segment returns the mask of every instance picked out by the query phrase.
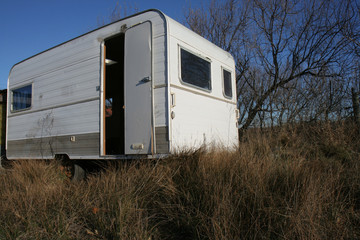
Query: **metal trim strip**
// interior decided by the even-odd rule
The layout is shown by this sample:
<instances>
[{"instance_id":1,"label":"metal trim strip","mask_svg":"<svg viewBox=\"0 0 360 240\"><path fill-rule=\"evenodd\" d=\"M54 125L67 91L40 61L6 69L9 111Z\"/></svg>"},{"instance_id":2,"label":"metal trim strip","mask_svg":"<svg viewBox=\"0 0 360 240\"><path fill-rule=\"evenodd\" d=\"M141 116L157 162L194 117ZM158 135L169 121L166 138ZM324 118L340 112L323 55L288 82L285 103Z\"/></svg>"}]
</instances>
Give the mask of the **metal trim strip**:
<instances>
[{"instance_id":1,"label":"metal trim strip","mask_svg":"<svg viewBox=\"0 0 360 240\"><path fill-rule=\"evenodd\" d=\"M16 113L10 113L12 114L7 117L10 118L22 115L39 112L48 110L53 109L69 106L79 104L93 101L100 100L100 97L94 97L96 98L91 98L83 100L72 102L70 103L57 105L49 107L39 109L35 110L30 110L26 111L26 110Z\"/></svg>"},{"instance_id":2,"label":"metal trim strip","mask_svg":"<svg viewBox=\"0 0 360 240\"><path fill-rule=\"evenodd\" d=\"M236 102L233 102L228 100L213 96L200 92L195 91L184 87L172 84L169 84L171 85L169 86L177 89L182 90L193 93L194 94L200 95L206 97L218 100L224 102L234 105L236 105Z\"/></svg>"}]
</instances>

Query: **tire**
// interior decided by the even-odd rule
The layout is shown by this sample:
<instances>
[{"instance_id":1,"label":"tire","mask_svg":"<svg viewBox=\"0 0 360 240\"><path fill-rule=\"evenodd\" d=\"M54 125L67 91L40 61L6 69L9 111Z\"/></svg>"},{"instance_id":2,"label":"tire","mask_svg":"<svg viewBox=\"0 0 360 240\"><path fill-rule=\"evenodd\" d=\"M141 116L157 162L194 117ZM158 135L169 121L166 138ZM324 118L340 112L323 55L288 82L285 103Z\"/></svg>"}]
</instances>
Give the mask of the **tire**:
<instances>
[{"instance_id":1,"label":"tire","mask_svg":"<svg viewBox=\"0 0 360 240\"><path fill-rule=\"evenodd\" d=\"M75 161L74 160L70 160L68 156L66 155L56 155L55 158L55 160L60 161L61 169L61 170L64 174L67 177L72 181L81 181L85 179L86 175L86 171L84 167Z\"/></svg>"},{"instance_id":2,"label":"tire","mask_svg":"<svg viewBox=\"0 0 360 240\"><path fill-rule=\"evenodd\" d=\"M81 181L85 179L86 173L85 169L83 167L76 163L74 163L72 167L72 173L71 180L76 182L77 181Z\"/></svg>"}]
</instances>

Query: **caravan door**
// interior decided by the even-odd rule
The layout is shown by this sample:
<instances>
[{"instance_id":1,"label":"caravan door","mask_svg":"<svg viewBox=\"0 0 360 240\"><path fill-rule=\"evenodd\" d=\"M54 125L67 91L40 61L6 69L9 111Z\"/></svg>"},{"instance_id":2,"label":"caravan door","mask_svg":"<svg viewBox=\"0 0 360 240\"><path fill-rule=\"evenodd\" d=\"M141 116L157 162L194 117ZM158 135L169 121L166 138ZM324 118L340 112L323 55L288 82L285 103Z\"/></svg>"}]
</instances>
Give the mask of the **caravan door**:
<instances>
[{"instance_id":1,"label":"caravan door","mask_svg":"<svg viewBox=\"0 0 360 240\"><path fill-rule=\"evenodd\" d=\"M152 105L152 40L151 22L145 22L130 28L125 33L125 46L124 77L125 99L124 105L125 111L125 154L150 154L153 152Z\"/></svg>"}]
</instances>

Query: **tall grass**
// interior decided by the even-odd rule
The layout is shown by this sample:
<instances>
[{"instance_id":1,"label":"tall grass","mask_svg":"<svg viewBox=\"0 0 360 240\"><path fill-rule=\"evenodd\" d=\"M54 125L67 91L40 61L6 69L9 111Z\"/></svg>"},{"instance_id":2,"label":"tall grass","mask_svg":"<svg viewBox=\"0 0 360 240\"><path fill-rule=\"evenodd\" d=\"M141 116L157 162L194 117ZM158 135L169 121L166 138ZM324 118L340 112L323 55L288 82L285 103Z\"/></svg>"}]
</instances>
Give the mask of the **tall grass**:
<instances>
[{"instance_id":1,"label":"tall grass","mask_svg":"<svg viewBox=\"0 0 360 240\"><path fill-rule=\"evenodd\" d=\"M238 149L233 152L218 149L208 152L201 150L184 152L153 162L146 160L123 165L119 168L112 167L91 176L84 182L71 182L60 170L56 163L25 161L15 163L12 169L0 174L0 239L360 239L360 144L359 136L352 126L340 124L323 124L321 125L306 125L261 131L253 130L246 134Z\"/></svg>"}]
</instances>

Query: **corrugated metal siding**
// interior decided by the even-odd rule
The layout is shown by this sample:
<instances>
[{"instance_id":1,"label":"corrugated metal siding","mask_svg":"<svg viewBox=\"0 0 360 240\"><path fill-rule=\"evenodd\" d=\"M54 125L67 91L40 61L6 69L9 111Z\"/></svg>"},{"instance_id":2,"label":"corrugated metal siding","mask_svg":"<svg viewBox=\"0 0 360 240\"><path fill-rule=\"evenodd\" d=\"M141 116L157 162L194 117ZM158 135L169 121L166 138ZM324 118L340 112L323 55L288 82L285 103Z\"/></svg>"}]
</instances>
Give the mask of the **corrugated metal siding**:
<instances>
[{"instance_id":1,"label":"corrugated metal siding","mask_svg":"<svg viewBox=\"0 0 360 240\"><path fill-rule=\"evenodd\" d=\"M168 116L167 91L168 90L167 85L168 84L167 80L167 42L165 32L166 23L162 19L162 21L157 20L153 22L153 26L154 30L153 35L153 64L154 68L153 70L154 80L153 78L154 83L153 84L155 88L153 92L154 94L154 109L155 123L155 127L164 127L168 126L167 116Z\"/></svg>"},{"instance_id":2,"label":"corrugated metal siding","mask_svg":"<svg viewBox=\"0 0 360 240\"><path fill-rule=\"evenodd\" d=\"M159 127L168 126L168 104L167 102L168 98L167 94L168 90L168 85L167 87L168 82L166 81L167 77L167 54L165 50L166 48L166 35L162 35L155 38L153 42L154 56L153 55L154 75L154 107L155 123L155 127Z\"/></svg>"},{"instance_id":3,"label":"corrugated metal siding","mask_svg":"<svg viewBox=\"0 0 360 240\"><path fill-rule=\"evenodd\" d=\"M156 153L159 154L164 154L169 153L169 144L168 131L168 127L156 127L155 132L157 133L155 134L156 140Z\"/></svg>"},{"instance_id":4,"label":"corrugated metal siding","mask_svg":"<svg viewBox=\"0 0 360 240\"><path fill-rule=\"evenodd\" d=\"M96 86L99 86L99 76L100 66L98 58L92 58L92 59L71 65L65 69L61 69L48 74L43 75L35 80L33 91L34 95L33 102L34 108L31 110L36 110L44 108L53 107L60 105L67 104L92 98L99 97L99 91L96 90Z\"/></svg>"},{"instance_id":5,"label":"corrugated metal siding","mask_svg":"<svg viewBox=\"0 0 360 240\"><path fill-rule=\"evenodd\" d=\"M13 159L22 158L22 159L41 158L46 159L53 158L56 153L61 154L66 154L72 159L88 157L95 156L99 156L99 143L100 137L98 133L93 133L91 134L80 134L64 136L57 136L40 138L11 141L8 142L8 152L9 156ZM71 137L75 137L75 141L70 141Z\"/></svg>"},{"instance_id":6,"label":"corrugated metal siding","mask_svg":"<svg viewBox=\"0 0 360 240\"><path fill-rule=\"evenodd\" d=\"M80 38L64 44L43 53L18 64L11 72L11 76L10 87L12 87L31 80L40 76L57 71L68 68L75 64L82 62L95 57L100 58L100 50L98 42L94 39L88 38L90 37L86 35Z\"/></svg>"},{"instance_id":7,"label":"corrugated metal siding","mask_svg":"<svg viewBox=\"0 0 360 240\"><path fill-rule=\"evenodd\" d=\"M167 91L167 87L161 87L163 88L158 88L154 90L154 94L155 104L154 109L155 123L155 127L168 126L167 116L168 114Z\"/></svg>"},{"instance_id":8,"label":"corrugated metal siding","mask_svg":"<svg viewBox=\"0 0 360 240\"><path fill-rule=\"evenodd\" d=\"M164 86L154 91L155 119L155 126L167 126L166 82L167 72L166 36L165 32L166 26L163 16L156 11L149 11L99 29L65 43L26 60L14 66L10 74L9 87L11 89L28 84L33 83L33 103L31 109L17 113L12 113L8 110L9 124L8 129L9 155L22 156L29 153L28 149L22 153L21 143L31 144L29 142L48 137L57 137L85 133L99 134L100 128L100 92L97 88L101 83L101 42L105 39L120 32L121 28L125 23L128 27L146 21L151 21L153 30L153 64L154 86ZM97 148L96 155L100 156Z\"/></svg>"},{"instance_id":9,"label":"corrugated metal siding","mask_svg":"<svg viewBox=\"0 0 360 240\"><path fill-rule=\"evenodd\" d=\"M23 114L9 118L8 127L9 132L8 139L10 141L31 138L39 138L53 136L99 132L99 100L96 100L88 102L82 103L41 111L31 113L27 114Z\"/></svg>"}]
</instances>

